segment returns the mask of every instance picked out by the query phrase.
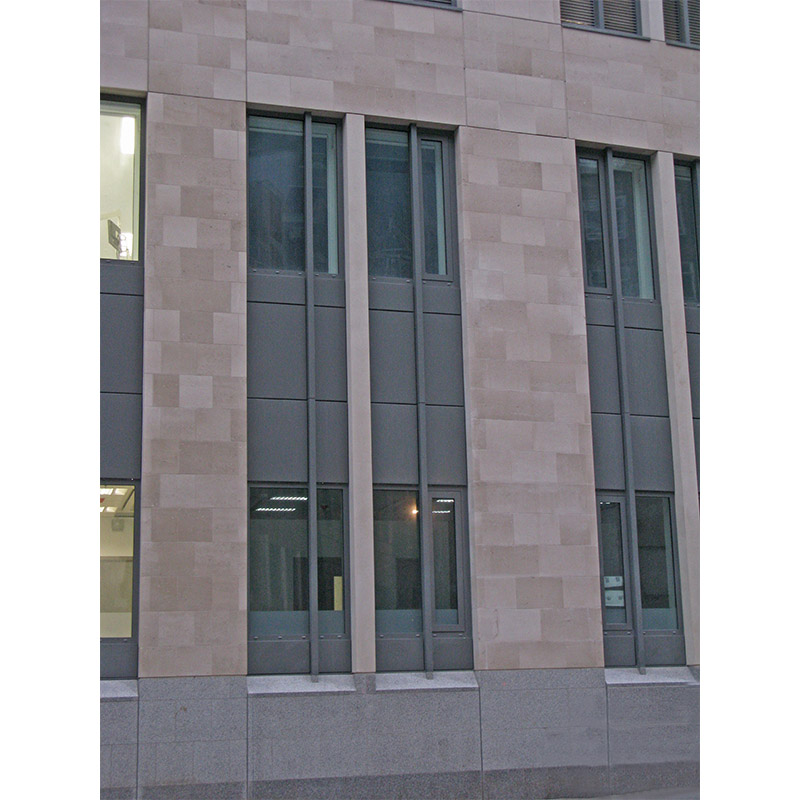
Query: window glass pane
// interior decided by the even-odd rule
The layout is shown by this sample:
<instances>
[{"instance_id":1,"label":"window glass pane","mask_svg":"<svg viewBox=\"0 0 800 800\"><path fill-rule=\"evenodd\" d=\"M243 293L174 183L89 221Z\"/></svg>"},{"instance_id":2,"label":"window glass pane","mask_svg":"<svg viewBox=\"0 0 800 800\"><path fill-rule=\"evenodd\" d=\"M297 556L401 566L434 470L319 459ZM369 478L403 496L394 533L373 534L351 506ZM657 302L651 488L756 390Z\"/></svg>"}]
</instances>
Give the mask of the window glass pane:
<instances>
[{"instance_id":1,"label":"window glass pane","mask_svg":"<svg viewBox=\"0 0 800 800\"><path fill-rule=\"evenodd\" d=\"M100 486L100 623L101 637L127 638L132 637L133 583L134 529L135 491L132 485L111 485L105 484Z\"/></svg>"},{"instance_id":2,"label":"window glass pane","mask_svg":"<svg viewBox=\"0 0 800 800\"><path fill-rule=\"evenodd\" d=\"M459 621L458 616L458 599L455 506L455 498L434 498L432 502L432 526L434 561L434 580L435 610L434 623L438 625L457 625Z\"/></svg>"},{"instance_id":3,"label":"window glass pane","mask_svg":"<svg viewBox=\"0 0 800 800\"><path fill-rule=\"evenodd\" d=\"M404 132L367 129L366 134L366 174L369 275L407 278L412 278L412 242L409 151L408 135Z\"/></svg>"},{"instance_id":4,"label":"window glass pane","mask_svg":"<svg viewBox=\"0 0 800 800\"><path fill-rule=\"evenodd\" d=\"M249 119L248 153L248 264L250 269L289 270L303 270L305 261L303 123L299 121L253 117Z\"/></svg>"},{"instance_id":5,"label":"window glass pane","mask_svg":"<svg viewBox=\"0 0 800 800\"><path fill-rule=\"evenodd\" d=\"M334 274L338 273L337 172L336 126L332 124L313 122L312 127L312 166L313 212L314 272Z\"/></svg>"},{"instance_id":6,"label":"window glass pane","mask_svg":"<svg viewBox=\"0 0 800 800\"><path fill-rule=\"evenodd\" d=\"M104 101L101 104L100 129L100 258L130 260L138 260L139 218L139 190L141 109L138 105Z\"/></svg>"},{"instance_id":7,"label":"window glass pane","mask_svg":"<svg viewBox=\"0 0 800 800\"><path fill-rule=\"evenodd\" d=\"M644 162L634 159L614 158L613 162L617 221L617 234L623 297L654 299L653 275L651 255L646 176Z\"/></svg>"},{"instance_id":8,"label":"window glass pane","mask_svg":"<svg viewBox=\"0 0 800 800\"><path fill-rule=\"evenodd\" d=\"M606 624L623 624L627 622L627 613L625 597L625 573L623 548L622 507L620 502L608 501L599 502L600 530L603 570L603 609Z\"/></svg>"},{"instance_id":9,"label":"window glass pane","mask_svg":"<svg viewBox=\"0 0 800 800\"><path fill-rule=\"evenodd\" d=\"M677 609L669 500L661 497L636 497L636 508L641 596L644 629L649 630L677 629Z\"/></svg>"},{"instance_id":10,"label":"window glass pane","mask_svg":"<svg viewBox=\"0 0 800 800\"><path fill-rule=\"evenodd\" d=\"M586 284L588 288L607 288L604 251L599 166L595 159L578 158L580 184L581 214L584 254L586 269Z\"/></svg>"},{"instance_id":11,"label":"window glass pane","mask_svg":"<svg viewBox=\"0 0 800 800\"><path fill-rule=\"evenodd\" d=\"M692 171L691 167L684 165L675 165L675 177L681 261L684 295L685 302L699 303L700 298L699 271L699 251L697 237L697 224Z\"/></svg>"},{"instance_id":12,"label":"window glass pane","mask_svg":"<svg viewBox=\"0 0 800 800\"><path fill-rule=\"evenodd\" d=\"M423 203L423 224L425 263L425 272L429 274L447 275L445 238L444 185L442 143L438 141L420 140L420 147Z\"/></svg>"},{"instance_id":13,"label":"window glass pane","mask_svg":"<svg viewBox=\"0 0 800 800\"><path fill-rule=\"evenodd\" d=\"M251 636L285 634L292 635L307 634L309 629L308 596L308 514L307 490L301 489L250 487L249 551L249 624Z\"/></svg>"},{"instance_id":14,"label":"window glass pane","mask_svg":"<svg viewBox=\"0 0 800 800\"><path fill-rule=\"evenodd\" d=\"M317 495L318 513L318 588L319 628L320 634L341 634L345 633L344 608L344 538L343 515L343 492L338 489L318 489Z\"/></svg>"},{"instance_id":15,"label":"window glass pane","mask_svg":"<svg viewBox=\"0 0 800 800\"><path fill-rule=\"evenodd\" d=\"M422 630L420 552L418 522L418 503L416 491L393 490L379 490L374 492L374 531L375 557L376 631L380 634L401 632L416 633Z\"/></svg>"}]
</instances>

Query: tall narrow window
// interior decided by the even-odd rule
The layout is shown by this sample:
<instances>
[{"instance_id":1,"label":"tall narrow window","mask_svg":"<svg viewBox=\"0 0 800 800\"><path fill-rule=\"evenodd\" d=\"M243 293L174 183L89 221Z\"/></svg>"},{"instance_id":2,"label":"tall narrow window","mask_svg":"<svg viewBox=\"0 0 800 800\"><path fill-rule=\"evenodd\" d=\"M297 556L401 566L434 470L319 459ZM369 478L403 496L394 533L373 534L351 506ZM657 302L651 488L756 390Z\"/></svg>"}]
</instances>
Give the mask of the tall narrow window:
<instances>
[{"instance_id":1,"label":"tall narrow window","mask_svg":"<svg viewBox=\"0 0 800 800\"><path fill-rule=\"evenodd\" d=\"M100 630L102 638L127 639L133 636L134 556L135 526L135 490L133 485L101 484L100 489Z\"/></svg>"},{"instance_id":2,"label":"tall narrow window","mask_svg":"<svg viewBox=\"0 0 800 800\"><path fill-rule=\"evenodd\" d=\"M700 281L698 225L697 166L693 165L675 163L675 179L681 262L684 296L684 301L688 303L700 303Z\"/></svg>"},{"instance_id":3,"label":"tall narrow window","mask_svg":"<svg viewBox=\"0 0 800 800\"><path fill-rule=\"evenodd\" d=\"M677 598L669 498L643 496L636 496L636 508L638 547L638 554L643 622L645 630L674 630L678 628Z\"/></svg>"},{"instance_id":4,"label":"tall narrow window","mask_svg":"<svg viewBox=\"0 0 800 800\"><path fill-rule=\"evenodd\" d=\"M581 215L586 282L588 288L607 289L606 260L604 247L603 224L601 205L601 173L598 160L589 158L578 158L579 168Z\"/></svg>"},{"instance_id":5,"label":"tall narrow window","mask_svg":"<svg viewBox=\"0 0 800 800\"><path fill-rule=\"evenodd\" d=\"M100 259L135 261L140 259L140 210L141 128L142 110L139 104L102 100L100 118Z\"/></svg>"}]
</instances>

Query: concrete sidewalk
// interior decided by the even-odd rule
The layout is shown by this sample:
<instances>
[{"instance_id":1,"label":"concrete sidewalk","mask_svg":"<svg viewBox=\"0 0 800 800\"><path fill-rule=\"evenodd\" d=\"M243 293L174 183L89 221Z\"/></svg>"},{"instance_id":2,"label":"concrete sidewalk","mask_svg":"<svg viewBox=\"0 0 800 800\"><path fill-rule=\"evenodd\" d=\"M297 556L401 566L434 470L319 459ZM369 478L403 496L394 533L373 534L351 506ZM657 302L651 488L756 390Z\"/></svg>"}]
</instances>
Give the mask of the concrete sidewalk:
<instances>
[{"instance_id":1,"label":"concrete sidewalk","mask_svg":"<svg viewBox=\"0 0 800 800\"><path fill-rule=\"evenodd\" d=\"M593 798L593 800L699 800L700 794L698 786L691 788L680 788L656 790L641 792L621 794ZM560 798L560 800L579 800L576 798Z\"/></svg>"}]
</instances>

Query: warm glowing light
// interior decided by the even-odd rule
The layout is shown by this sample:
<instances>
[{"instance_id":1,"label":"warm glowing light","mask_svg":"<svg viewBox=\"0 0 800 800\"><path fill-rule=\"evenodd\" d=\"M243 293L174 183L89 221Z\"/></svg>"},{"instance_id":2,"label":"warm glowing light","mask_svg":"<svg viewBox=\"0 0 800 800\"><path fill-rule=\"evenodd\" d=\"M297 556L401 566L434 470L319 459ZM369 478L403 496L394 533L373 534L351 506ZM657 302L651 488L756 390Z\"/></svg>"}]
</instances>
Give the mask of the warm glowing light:
<instances>
[{"instance_id":1,"label":"warm glowing light","mask_svg":"<svg viewBox=\"0 0 800 800\"><path fill-rule=\"evenodd\" d=\"M109 495L113 493L113 488L109 487L101 487L100 490L100 494L101 496L105 495Z\"/></svg>"},{"instance_id":2,"label":"warm glowing light","mask_svg":"<svg viewBox=\"0 0 800 800\"><path fill-rule=\"evenodd\" d=\"M121 124L120 143L120 150L123 155L133 155L135 151L135 118L126 116L122 118Z\"/></svg>"},{"instance_id":3,"label":"warm glowing light","mask_svg":"<svg viewBox=\"0 0 800 800\"><path fill-rule=\"evenodd\" d=\"M412 514L418 514L419 512L417 508L413 508L411 511Z\"/></svg>"}]
</instances>

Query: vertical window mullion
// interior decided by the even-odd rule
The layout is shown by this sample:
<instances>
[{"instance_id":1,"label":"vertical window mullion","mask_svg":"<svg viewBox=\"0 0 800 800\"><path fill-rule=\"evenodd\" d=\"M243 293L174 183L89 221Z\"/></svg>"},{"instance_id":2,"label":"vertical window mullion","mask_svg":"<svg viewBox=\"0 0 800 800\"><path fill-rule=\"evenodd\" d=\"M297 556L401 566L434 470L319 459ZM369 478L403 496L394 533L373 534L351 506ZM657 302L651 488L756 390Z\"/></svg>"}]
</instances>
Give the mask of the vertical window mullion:
<instances>
[{"instance_id":1,"label":"vertical window mullion","mask_svg":"<svg viewBox=\"0 0 800 800\"><path fill-rule=\"evenodd\" d=\"M314 678L319 672L319 640L317 514L316 414L315 393L316 371L315 366L315 321L313 207L313 171L312 126L311 114L307 112L304 116L303 134L304 170L305 277L306 289L306 348L308 487L308 544L309 562L308 566L310 665L310 673Z\"/></svg>"},{"instance_id":2,"label":"vertical window mullion","mask_svg":"<svg viewBox=\"0 0 800 800\"><path fill-rule=\"evenodd\" d=\"M688 13L688 0L679 0L680 27L681 33L681 43L690 44L689 22Z\"/></svg>"},{"instance_id":3,"label":"vertical window mullion","mask_svg":"<svg viewBox=\"0 0 800 800\"><path fill-rule=\"evenodd\" d=\"M595 18L595 22L596 26L600 29L605 29L604 12L604 0L595 0L594 4Z\"/></svg>"}]
</instances>

